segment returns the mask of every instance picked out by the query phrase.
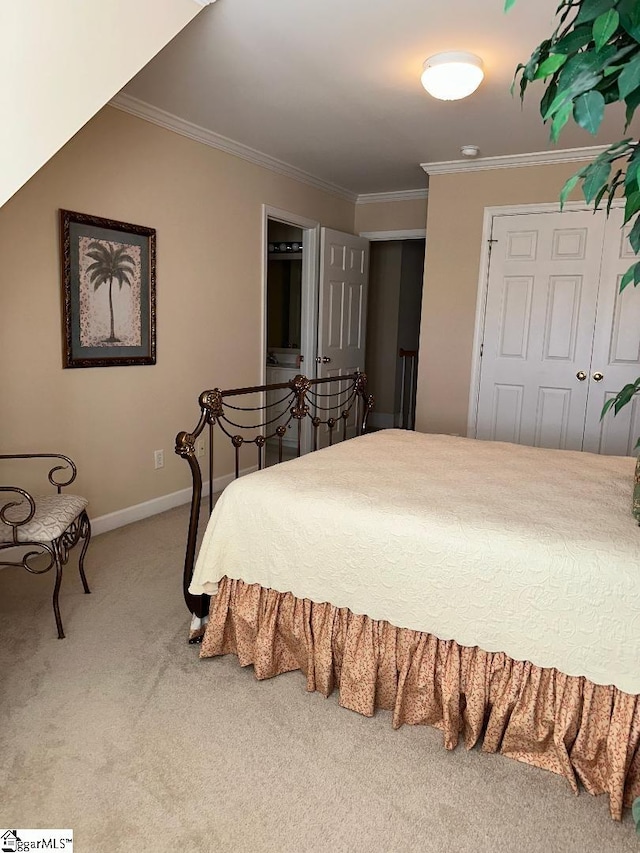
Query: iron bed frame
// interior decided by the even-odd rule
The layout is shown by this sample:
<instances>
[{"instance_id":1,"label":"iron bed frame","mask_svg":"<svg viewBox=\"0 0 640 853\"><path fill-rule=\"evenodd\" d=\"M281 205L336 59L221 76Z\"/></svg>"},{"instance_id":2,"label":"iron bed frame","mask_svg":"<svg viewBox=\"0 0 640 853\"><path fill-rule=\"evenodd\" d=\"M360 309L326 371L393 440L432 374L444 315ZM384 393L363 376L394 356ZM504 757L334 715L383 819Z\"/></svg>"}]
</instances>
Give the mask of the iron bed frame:
<instances>
[{"instance_id":1,"label":"iron bed frame","mask_svg":"<svg viewBox=\"0 0 640 853\"><path fill-rule=\"evenodd\" d=\"M199 396L200 418L192 432L180 431L176 437L175 453L185 459L189 465L192 479L192 496L183 575L183 596L189 612L200 618L207 616L211 597L205 595L195 596L188 592L194 569L199 521L203 492L209 490L208 512L211 516L214 504L214 434L216 425L234 449L235 466L233 480L241 476L240 457L242 448L252 444L256 449L258 471L266 466L268 441L277 449L277 464L283 461L287 431L293 427L295 434L295 457L302 454L304 428L310 430L310 451L348 438L350 432L360 436L366 431L368 416L374 404L373 396L367 394L367 380L364 373L358 372L312 380L299 374L288 382L225 390L216 389L203 391ZM204 483L198 456L207 456L208 483ZM243 399L249 395L259 396L259 405L242 405ZM242 417L257 419L258 423L240 423ZM205 443L204 449L198 441L203 434ZM269 399L276 393L279 399Z\"/></svg>"}]
</instances>

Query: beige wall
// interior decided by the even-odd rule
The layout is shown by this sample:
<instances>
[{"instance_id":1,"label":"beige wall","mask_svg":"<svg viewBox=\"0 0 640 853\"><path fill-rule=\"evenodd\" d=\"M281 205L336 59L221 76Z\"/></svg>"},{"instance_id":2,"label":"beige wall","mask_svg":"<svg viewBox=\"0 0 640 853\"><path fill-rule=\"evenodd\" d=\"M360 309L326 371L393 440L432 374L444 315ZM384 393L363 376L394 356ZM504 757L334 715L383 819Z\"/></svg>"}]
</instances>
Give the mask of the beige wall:
<instances>
[{"instance_id":1,"label":"beige wall","mask_svg":"<svg viewBox=\"0 0 640 853\"><path fill-rule=\"evenodd\" d=\"M471 364L484 208L488 206L543 203L557 201L560 190L566 179L578 169L579 163L535 167L525 167L432 176L430 180L425 277L423 296L416 420L417 427L420 431L466 434L471 373Z\"/></svg>"},{"instance_id":2,"label":"beige wall","mask_svg":"<svg viewBox=\"0 0 640 853\"><path fill-rule=\"evenodd\" d=\"M262 291L261 252L262 203L318 220L332 229L353 230L354 205L111 108L105 108L0 210L0 364L1 447L8 452L53 450L69 454L79 463L78 491L90 498L93 517L181 489L189 484L187 465L172 453L175 434L196 424L198 392L211 386L234 387L258 382L262 374ZM61 328L58 211L59 207L157 228L157 366L61 369ZM165 469L153 470L153 449L165 449Z\"/></svg>"},{"instance_id":3,"label":"beige wall","mask_svg":"<svg viewBox=\"0 0 640 853\"><path fill-rule=\"evenodd\" d=\"M192 0L110 0L106 2L78 2L74 0L4 0L0 5L0 110L3 119L0 134L0 205L9 198L202 9Z\"/></svg>"},{"instance_id":4,"label":"beige wall","mask_svg":"<svg viewBox=\"0 0 640 853\"><path fill-rule=\"evenodd\" d=\"M426 225L427 213L427 198L423 199L414 199L403 201L357 204L355 208L355 226L354 230L356 234L375 231L410 230L424 229Z\"/></svg>"}]
</instances>

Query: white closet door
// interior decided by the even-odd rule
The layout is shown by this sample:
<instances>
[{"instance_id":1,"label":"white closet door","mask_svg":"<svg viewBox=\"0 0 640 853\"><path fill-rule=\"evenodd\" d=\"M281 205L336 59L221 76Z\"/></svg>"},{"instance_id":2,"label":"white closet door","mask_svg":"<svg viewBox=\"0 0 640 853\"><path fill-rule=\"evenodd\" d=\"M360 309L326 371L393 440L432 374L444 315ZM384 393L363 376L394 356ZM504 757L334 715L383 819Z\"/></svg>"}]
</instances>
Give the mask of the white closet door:
<instances>
[{"instance_id":1,"label":"white closet door","mask_svg":"<svg viewBox=\"0 0 640 853\"><path fill-rule=\"evenodd\" d=\"M605 244L598 301L585 428L584 450L611 455L635 455L634 448L640 433L640 400L637 396L615 416L610 411L602 421L600 415L605 401L615 396L624 385L635 380L640 374L640 289L630 284L620 294L619 287L621 278L636 258L628 241L629 225L622 229L623 209L613 209L606 225Z\"/></svg>"},{"instance_id":2,"label":"white closet door","mask_svg":"<svg viewBox=\"0 0 640 853\"><path fill-rule=\"evenodd\" d=\"M513 215L495 217L487 299L476 434L478 438L503 441L550 448L582 449L584 428L605 219L588 211Z\"/></svg>"}]
</instances>

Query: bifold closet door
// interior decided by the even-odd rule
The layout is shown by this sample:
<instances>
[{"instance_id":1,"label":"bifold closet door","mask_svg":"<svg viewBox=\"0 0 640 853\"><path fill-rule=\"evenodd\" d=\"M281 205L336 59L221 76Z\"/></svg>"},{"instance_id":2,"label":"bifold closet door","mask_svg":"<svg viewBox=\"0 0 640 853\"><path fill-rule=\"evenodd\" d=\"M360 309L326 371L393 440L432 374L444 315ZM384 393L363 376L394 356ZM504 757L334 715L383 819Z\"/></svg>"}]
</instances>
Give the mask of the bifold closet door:
<instances>
[{"instance_id":1,"label":"bifold closet door","mask_svg":"<svg viewBox=\"0 0 640 853\"><path fill-rule=\"evenodd\" d=\"M594 330L602 256L605 218L587 211L560 213L524 214L494 217L478 407L476 437L551 448L582 450L588 395Z\"/></svg>"},{"instance_id":2,"label":"bifold closet door","mask_svg":"<svg viewBox=\"0 0 640 853\"><path fill-rule=\"evenodd\" d=\"M636 259L628 240L629 226L622 229L623 209L613 209L606 224L603 255L590 375L583 450L611 455L636 455L634 448L640 434L640 400L637 396L615 416L610 412L601 420L600 416L604 402L614 396L622 387L640 376L640 289L629 284L621 294L619 288L623 275Z\"/></svg>"}]
</instances>

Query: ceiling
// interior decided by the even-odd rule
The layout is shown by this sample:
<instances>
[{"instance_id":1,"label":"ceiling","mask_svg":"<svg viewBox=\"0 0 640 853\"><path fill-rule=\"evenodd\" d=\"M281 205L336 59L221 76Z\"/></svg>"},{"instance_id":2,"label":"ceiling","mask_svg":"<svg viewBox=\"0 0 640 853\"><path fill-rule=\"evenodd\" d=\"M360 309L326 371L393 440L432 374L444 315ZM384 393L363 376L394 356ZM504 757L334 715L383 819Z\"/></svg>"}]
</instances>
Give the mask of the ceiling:
<instances>
[{"instance_id":1,"label":"ceiling","mask_svg":"<svg viewBox=\"0 0 640 853\"><path fill-rule=\"evenodd\" d=\"M126 86L123 93L356 194L398 191L425 187L427 178L419 163L460 159L460 145L477 144L483 157L516 154L552 149L537 109L543 86L528 94L523 110L509 92L514 69L552 30L556 0L519 0L509 14L503 14L503 0L267 0L218 0L202 12ZM419 79L425 57L444 50L468 50L482 57L487 75L478 92L459 102L438 102L425 93ZM601 133L595 138L573 124L564 130L561 140L563 149L609 142L620 137L623 121L617 105L609 108Z\"/></svg>"}]
</instances>

